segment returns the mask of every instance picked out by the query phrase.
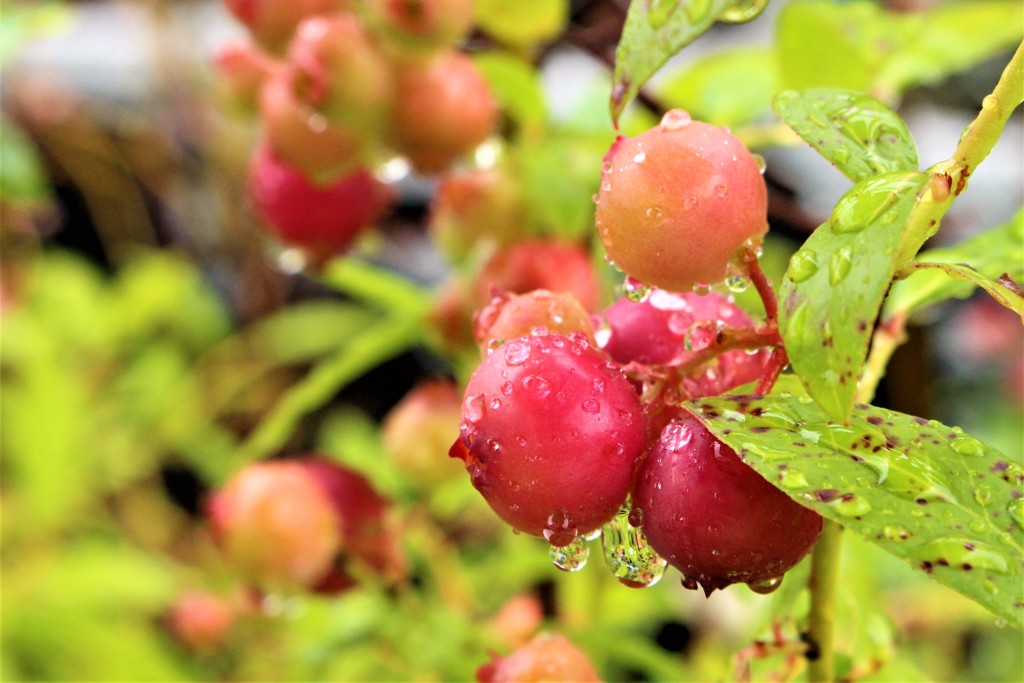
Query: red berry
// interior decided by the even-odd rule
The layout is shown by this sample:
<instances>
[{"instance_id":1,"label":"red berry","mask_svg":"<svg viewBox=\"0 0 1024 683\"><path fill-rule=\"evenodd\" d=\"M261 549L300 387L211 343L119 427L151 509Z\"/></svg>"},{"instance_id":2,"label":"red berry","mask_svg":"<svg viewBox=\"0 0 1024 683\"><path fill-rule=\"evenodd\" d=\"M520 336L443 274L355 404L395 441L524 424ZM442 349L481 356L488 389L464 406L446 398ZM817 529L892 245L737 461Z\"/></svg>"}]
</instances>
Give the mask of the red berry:
<instances>
[{"instance_id":1,"label":"red berry","mask_svg":"<svg viewBox=\"0 0 1024 683\"><path fill-rule=\"evenodd\" d=\"M573 294L586 309L592 311L597 307L600 300L600 286L595 269L587 252L577 245L546 239L537 239L518 242L495 253L482 269L477 281L477 296L481 306L490 300L494 289L520 294L540 289Z\"/></svg>"},{"instance_id":2,"label":"red berry","mask_svg":"<svg viewBox=\"0 0 1024 683\"><path fill-rule=\"evenodd\" d=\"M235 610L230 600L202 591L190 591L181 595L172 607L168 616L168 627L173 635L184 645L191 650L202 653L211 652L223 645L228 635L235 617Z\"/></svg>"},{"instance_id":3,"label":"red berry","mask_svg":"<svg viewBox=\"0 0 1024 683\"><path fill-rule=\"evenodd\" d=\"M255 39L263 46L273 51L279 51L287 44L299 22L306 17L344 9L351 4L351 0L225 0L225 4L231 13L249 29Z\"/></svg>"},{"instance_id":4,"label":"red berry","mask_svg":"<svg viewBox=\"0 0 1024 683\"><path fill-rule=\"evenodd\" d=\"M609 150L596 209L596 223L600 237L610 258L628 275L648 285L676 291L686 291L700 283L715 284L725 279L733 254L748 242L759 243L767 229L767 190L757 162L743 145L723 128L691 120L685 112L674 110L667 113L660 124L632 139L620 137Z\"/></svg>"},{"instance_id":5,"label":"red berry","mask_svg":"<svg viewBox=\"0 0 1024 683\"><path fill-rule=\"evenodd\" d=\"M511 654L504 657L494 656L491 661L478 668L476 678L480 683L536 683L544 681L600 682L600 677L585 654L562 635L543 635L534 638Z\"/></svg>"},{"instance_id":6,"label":"red berry","mask_svg":"<svg viewBox=\"0 0 1024 683\"><path fill-rule=\"evenodd\" d=\"M714 342L717 333L723 328L752 328L753 322L747 313L730 299L713 292L701 295L692 292L676 293L654 289L641 303L625 298L619 299L603 312L602 316L607 326L598 337L604 351L620 364L635 362L646 365L684 365L694 360L701 349ZM734 349L720 354L714 359L694 370L685 380L686 394L692 398L708 395L716 395L757 379L762 375L767 357L765 350L751 353L741 349Z\"/></svg>"},{"instance_id":7,"label":"red berry","mask_svg":"<svg viewBox=\"0 0 1024 683\"><path fill-rule=\"evenodd\" d=\"M250 192L255 204L270 230L284 242L306 249L314 259L320 260L345 250L383 213L389 198L388 190L367 171L362 169L322 187L313 184L302 172L278 159L267 144L262 144L255 151L250 169Z\"/></svg>"},{"instance_id":8,"label":"red berry","mask_svg":"<svg viewBox=\"0 0 1024 683\"><path fill-rule=\"evenodd\" d=\"M432 237L446 255L456 261L460 260L478 244L487 241L501 245L510 243L522 235L525 222L524 210L521 194L513 176L504 168L465 170L444 175L440 181L430 206L429 225Z\"/></svg>"},{"instance_id":9,"label":"red berry","mask_svg":"<svg viewBox=\"0 0 1024 683\"><path fill-rule=\"evenodd\" d=\"M442 49L455 46L468 32L473 22L474 8L473 0L369 0L367 7L368 22L381 36L388 46L402 56L423 57Z\"/></svg>"},{"instance_id":10,"label":"red berry","mask_svg":"<svg viewBox=\"0 0 1024 683\"><path fill-rule=\"evenodd\" d=\"M220 47L213 60L219 77L218 81L229 104L238 109L248 112L256 108L260 91L264 82L273 74L282 68L282 64L252 44L244 41L237 41Z\"/></svg>"},{"instance_id":11,"label":"red berry","mask_svg":"<svg viewBox=\"0 0 1024 683\"><path fill-rule=\"evenodd\" d=\"M645 421L638 397L615 363L590 346L582 335L556 335L526 336L508 342L486 356L469 381L464 398L459 441L453 446L452 455L463 459L474 484L497 514L513 527L528 534L544 537L557 547L569 544L579 535L595 530L613 517L627 496L634 466L645 444Z\"/></svg>"},{"instance_id":12,"label":"red berry","mask_svg":"<svg viewBox=\"0 0 1024 683\"><path fill-rule=\"evenodd\" d=\"M567 335L575 332L585 335L590 343L594 344L594 331L591 316L572 294L552 292L545 290L535 290L521 295L501 292L495 295L488 304L474 315L474 333L482 355L486 355L492 344L528 335L540 327L548 332Z\"/></svg>"},{"instance_id":13,"label":"red berry","mask_svg":"<svg viewBox=\"0 0 1024 683\"><path fill-rule=\"evenodd\" d=\"M342 546L341 528L332 502L298 462L281 460L262 462L247 466L232 477L225 486L210 498L208 509L213 534L228 560L245 579L265 588L291 590L312 585L328 572Z\"/></svg>"},{"instance_id":14,"label":"red berry","mask_svg":"<svg viewBox=\"0 0 1024 683\"><path fill-rule=\"evenodd\" d=\"M429 487L450 479L458 473L458 468L447 456L452 434L458 427L461 416L461 400L454 383L448 380L438 379L419 383L387 414L382 425L382 441L389 454L402 471L415 483Z\"/></svg>"},{"instance_id":15,"label":"red berry","mask_svg":"<svg viewBox=\"0 0 1024 683\"><path fill-rule=\"evenodd\" d=\"M650 545L684 576L684 586L695 589L698 584L708 593L742 581L765 593L777 586L784 573L802 559L816 542L823 522L818 514L799 505L741 461L734 451L713 436L698 419L690 415L668 424L638 470L632 497L634 507L642 510L642 528Z\"/></svg>"},{"instance_id":16,"label":"red berry","mask_svg":"<svg viewBox=\"0 0 1024 683\"><path fill-rule=\"evenodd\" d=\"M470 58L458 51L448 51L424 63L407 63L398 68L397 98L392 121L392 131L395 143L417 170L427 173L439 172L483 142L493 132L498 116L497 104L482 74Z\"/></svg>"}]
</instances>

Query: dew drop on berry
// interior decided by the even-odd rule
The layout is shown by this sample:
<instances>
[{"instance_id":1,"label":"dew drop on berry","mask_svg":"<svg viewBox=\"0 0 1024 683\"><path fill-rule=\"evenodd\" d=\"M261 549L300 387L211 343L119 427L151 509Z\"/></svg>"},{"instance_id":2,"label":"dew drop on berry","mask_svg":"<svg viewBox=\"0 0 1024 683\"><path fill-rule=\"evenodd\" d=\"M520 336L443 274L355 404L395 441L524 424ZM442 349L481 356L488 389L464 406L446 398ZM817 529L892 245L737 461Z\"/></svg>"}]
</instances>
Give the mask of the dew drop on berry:
<instances>
[{"instance_id":1,"label":"dew drop on berry","mask_svg":"<svg viewBox=\"0 0 1024 683\"><path fill-rule=\"evenodd\" d=\"M660 436L660 440L665 449L672 452L677 452L689 444L693 437L692 431L683 423L676 421L671 421L663 430Z\"/></svg>"},{"instance_id":2,"label":"dew drop on berry","mask_svg":"<svg viewBox=\"0 0 1024 683\"><path fill-rule=\"evenodd\" d=\"M684 200L684 208L688 210L693 210L697 208L699 204L699 200L697 196L693 195Z\"/></svg>"},{"instance_id":3,"label":"dew drop on berry","mask_svg":"<svg viewBox=\"0 0 1024 683\"><path fill-rule=\"evenodd\" d=\"M628 521L631 526L635 528L639 528L643 526L643 520L644 516L643 509L638 507L633 507L629 512L628 517Z\"/></svg>"},{"instance_id":4,"label":"dew drop on berry","mask_svg":"<svg viewBox=\"0 0 1024 683\"><path fill-rule=\"evenodd\" d=\"M598 414L600 411L600 404L597 400L593 399L588 399L582 402L582 409L586 412L590 414Z\"/></svg>"},{"instance_id":5,"label":"dew drop on berry","mask_svg":"<svg viewBox=\"0 0 1024 683\"><path fill-rule=\"evenodd\" d=\"M491 399L490 404L491 408L496 410L500 408L502 404L499 398L496 397Z\"/></svg>"},{"instance_id":6,"label":"dew drop on berry","mask_svg":"<svg viewBox=\"0 0 1024 683\"><path fill-rule=\"evenodd\" d=\"M749 285L749 280L742 276L735 275L727 278L725 282L726 287L733 293L741 293L746 291Z\"/></svg>"},{"instance_id":7,"label":"dew drop on berry","mask_svg":"<svg viewBox=\"0 0 1024 683\"><path fill-rule=\"evenodd\" d=\"M643 301L649 296L651 289L646 285L636 279L631 277L627 277L623 284L624 293L629 300L638 303Z\"/></svg>"},{"instance_id":8,"label":"dew drop on berry","mask_svg":"<svg viewBox=\"0 0 1024 683\"><path fill-rule=\"evenodd\" d=\"M523 364L529 359L531 351L529 343L521 340L514 340L506 343L505 354L505 363L510 366L515 366Z\"/></svg>"},{"instance_id":9,"label":"dew drop on berry","mask_svg":"<svg viewBox=\"0 0 1024 683\"><path fill-rule=\"evenodd\" d=\"M584 568L589 558L589 547L583 536L577 536L572 542L564 546L550 546L549 555L552 562L558 569L568 572L575 572Z\"/></svg>"},{"instance_id":10,"label":"dew drop on berry","mask_svg":"<svg viewBox=\"0 0 1024 683\"><path fill-rule=\"evenodd\" d=\"M720 198L724 198L728 193L728 185L723 183L715 186L713 190L715 195Z\"/></svg>"},{"instance_id":11,"label":"dew drop on berry","mask_svg":"<svg viewBox=\"0 0 1024 683\"><path fill-rule=\"evenodd\" d=\"M504 381L500 387L501 393L507 396L512 394L514 387L513 383L509 381Z\"/></svg>"},{"instance_id":12,"label":"dew drop on berry","mask_svg":"<svg viewBox=\"0 0 1024 683\"><path fill-rule=\"evenodd\" d=\"M711 288L709 284L702 282L698 282L693 285L692 291L699 296L705 296L709 294L711 290Z\"/></svg>"},{"instance_id":13,"label":"dew drop on berry","mask_svg":"<svg viewBox=\"0 0 1024 683\"><path fill-rule=\"evenodd\" d=\"M465 398L463 402L463 416L466 422L475 423L480 421L484 414L484 396L481 394L473 394Z\"/></svg>"},{"instance_id":14,"label":"dew drop on berry","mask_svg":"<svg viewBox=\"0 0 1024 683\"><path fill-rule=\"evenodd\" d=\"M579 535L579 531L570 514L565 509L560 509L553 512L548 516L543 533L544 538L554 547L562 547L570 544L577 539Z\"/></svg>"},{"instance_id":15,"label":"dew drop on berry","mask_svg":"<svg viewBox=\"0 0 1024 683\"><path fill-rule=\"evenodd\" d=\"M551 391L550 382L540 375L528 375L522 379L521 384L522 388L531 396L538 399L543 399L548 397Z\"/></svg>"},{"instance_id":16,"label":"dew drop on berry","mask_svg":"<svg viewBox=\"0 0 1024 683\"><path fill-rule=\"evenodd\" d=\"M643 163L646 159L646 152L641 151L636 153L633 158L633 162L637 164Z\"/></svg>"},{"instance_id":17,"label":"dew drop on berry","mask_svg":"<svg viewBox=\"0 0 1024 683\"><path fill-rule=\"evenodd\" d=\"M662 578L667 563L650 547L641 529L631 523L632 516L631 504L627 501L613 519L602 527L602 548L606 565L616 579L624 585L634 588L642 588L654 585Z\"/></svg>"},{"instance_id":18,"label":"dew drop on berry","mask_svg":"<svg viewBox=\"0 0 1024 683\"><path fill-rule=\"evenodd\" d=\"M758 154L752 154L753 158L756 165L761 174L765 174L767 164L765 158Z\"/></svg>"},{"instance_id":19,"label":"dew drop on berry","mask_svg":"<svg viewBox=\"0 0 1024 683\"><path fill-rule=\"evenodd\" d=\"M688 112L680 109L672 109L665 113L661 120L660 125L664 131L674 131L679 130L689 125L693 121Z\"/></svg>"},{"instance_id":20,"label":"dew drop on berry","mask_svg":"<svg viewBox=\"0 0 1024 683\"><path fill-rule=\"evenodd\" d=\"M753 582L747 584L751 591L760 594L770 594L779 588L784 577L773 577Z\"/></svg>"}]
</instances>

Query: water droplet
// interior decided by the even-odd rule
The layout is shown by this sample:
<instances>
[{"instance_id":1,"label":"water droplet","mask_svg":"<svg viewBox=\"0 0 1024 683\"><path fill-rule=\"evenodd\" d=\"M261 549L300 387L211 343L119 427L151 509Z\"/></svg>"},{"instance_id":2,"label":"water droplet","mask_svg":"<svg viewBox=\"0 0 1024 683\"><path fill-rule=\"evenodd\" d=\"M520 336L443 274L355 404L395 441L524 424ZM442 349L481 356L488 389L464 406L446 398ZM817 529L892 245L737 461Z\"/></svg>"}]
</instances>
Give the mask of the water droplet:
<instances>
[{"instance_id":1,"label":"water droplet","mask_svg":"<svg viewBox=\"0 0 1024 683\"><path fill-rule=\"evenodd\" d=\"M1007 506L1007 512L1019 528L1024 528L1024 499L1018 498L1011 501Z\"/></svg>"},{"instance_id":2,"label":"water droplet","mask_svg":"<svg viewBox=\"0 0 1024 683\"><path fill-rule=\"evenodd\" d=\"M490 404L491 408L496 410L500 408L502 404L499 398L496 397L491 399Z\"/></svg>"},{"instance_id":3,"label":"water droplet","mask_svg":"<svg viewBox=\"0 0 1024 683\"><path fill-rule=\"evenodd\" d=\"M587 399L583 401L582 406L581 406L584 412L591 414L598 414L600 411L600 404L597 400L593 399Z\"/></svg>"},{"instance_id":4,"label":"water droplet","mask_svg":"<svg viewBox=\"0 0 1024 683\"><path fill-rule=\"evenodd\" d=\"M507 396L512 394L514 387L511 381L505 381L500 388L502 394Z\"/></svg>"},{"instance_id":5,"label":"water droplet","mask_svg":"<svg viewBox=\"0 0 1024 683\"><path fill-rule=\"evenodd\" d=\"M836 234L848 234L857 233L879 221L881 217L894 208L903 197L912 192L916 195L930 176L917 173L891 173L875 177L858 185L842 197L836 205L829 220L831 231Z\"/></svg>"},{"instance_id":6,"label":"water droplet","mask_svg":"<svg viewBox=\"0 0 1024 683\"><path fill-rule=\"evenodd\" d=\"M699 282L694 284L692 288L692 292L699 296L707 296L711 291L711 286L707 283Z\"/></svg>"},{"instance_id":7,"label":"water droplet","mask_svg":"<svg viewBox=\"0 0 1024 683\"><path fill-rule=\"evenodd\" d=\"M636 302L641 302L645 300L650 293L650 288L635 278L627 277L623 284L623 289L627 298L631 301Z\"/></svg>"},{"instance_id":8,"label":"water droplet","mask_svg":"<svg viewBox=\"0 0 1024 683\"><path fill-rule=\"evenodd\" d=\"M545 539L553 546L560 547L568 545L574 541L579 535L579 531L575 523L567 511L562 508L551 513L547 518L543 534Z\"/></svg>"},{"instance_id":9,"label":"water droplet","mask_svg":"<svg viewBox=\"0 0 1024 683\"><path fill-rule=\"evenodd\" d=\"M681 422L674 420L667 424L662 431L659 439L663 447L670 451L679 451L688 444L692 439L693 435L691 430Z\"/></svg>"},{"instance_id":10,"label":"water droplet","mask_svg":"<svg viewBox=\"0 0 1024 683\"><path fill-rule=\"evenodd\" d=\"M636 153L633 158L633 162L637 164L643 163L646 159L646 152L641 151Z\"/></svg>"},{"instance_id":11,"label":"water droplet","mask_svg":"<svg viewBox=\"0 0 1024 683\"><path fill-rule=\"evenodd\" d=\"M684 208L688 210L693 210L697 208L699 204L699 200L697 196L693 195L686 198L684 202Z\"/></svg>"},{"instance_id":12,"label":"water droplet","mask_svg":"<svg viewBox=\"0 0 1024 683\"><path fill-rule=\"evenodd\" d=\"M707 348L716 343L721 332L724 326L719 320L705 320L693 323L687 330L684 342L684 348L690 352L699 351Z\"/></svg>"},{"instance_id":13,"label":"water droplet","mask_svg":"<svg viewBox=\"0 0 1024 683\"><path fill-rule=\"evenodd\" d=\"M876 477L875 485L882 485L887 479L891 463L887 455L880 453L862 453L858 456L860 464L870 469L875 473Z\"/></svg>"},{"instance_id":14,"label":"water droplet","mask_svg":"<svg viewBox=\"0 0 1024 683\"><path fill-rule=\"evenodd\" d=\"M753 582L747 584L750 590L758 594L769 594L777 590L782 583L783 577L772 577L770 578Z\"/></svg>"},{"instance_id":15,"label":"water droplet","mask_svg":"<svg viewBox=\"0 0 1024 683\"><path fill-rule=\"evenodd\" d=\"M660 221L664 217L664 213L661 207L654 206L648 207L645 211L645 216L653 221Z\"/></svg>"},{"instance_id":16,"label":"water droplet","mask_svg":"<svg viewBox=\"0 0 1024 683\"><path fill-rule=\"evenodd\" d=\"M473 423L479 422L482 418L485 411L483 394L474 394L465 397L462 408L463 416L466 421Z\"/></svg>"},{"instance_id":17,"label":"water droplet","mask_svg":"<svg viewBox=\"0 0 1024 683\"><path fill-rule=\"evenodd\" d=\"M747 291L749 284L749 280L742 276L735 275L726 278L725 283L726 287L733 293L741 293Z\"/></svg>"},{"instance_id":18,"label":"water droplet","mask_svg":"<svg viewBox=\"0 0 1024 683\"><path fill-rule=\"evenodd\" d=\"M551 389L550 382L545 378L539 375L528 375L521 380L521 387L536 399L545 399L550 393Z\"/></svg>"},{"instance_id":19,"label":"water droplet","mask_svg":"<svg viewBox=\"0 0 1024 683\"><path fill-rule=\"evenodd\" d=\"M721 198L725 197L728 193L728 185L724 184L718 184L713 188L714 193L717 197Z\"/></svg>"},{"instance_id":20,"label":"water droplet","mask_svg":"<svg viewBox=\"0 0 1024 683\"><path fill-rule=\"evenodd\" d=\"M786 470L781 473L780 483L783 488L790 489L797 489L809 487L809 483L804 474L800 472Z\"/></svg>"},{"instance_id":21,"label":"water droplet","mask_svg":"<svg viewBox=\"0 0 1024 683\"><path fill-rule=\"evenodd\" d=\"M799 283L805 281L814 275L819 269L819 265L817 261L817 255L812 249L804 248L799 250L791 257L787 271L787 276L795 283Z\"/></svg>"},{"instance_id":22,"label":"water droplet","mask_svg":"<svg viewBox=\"0 0 1024 683\"><path fill-rule=\"evenodd\" d=\"M989 505L991 503L993 494L991 487L985 484L977 484L974 490L974 495L975 499L980 505L985 506Z\"/></svg>"},{"instance_id":23,"label":"water droplet","mask_svg":"<svg viewBox=\"0 0 1024 683\"><path fill-rule=\"evenodd\" d=\"M851 154L849 149L845 147L839 147L834 149L830 153L837 164L845 164L850 158Z\"/></svg>"},{"instance_id":24,"label":"water droplet","mask_svg":"<svg viewBox=\"0 0 1024 683\"><path fill-rule=\"evenodd\" d=\"M760 15L764 11L768 4L768 0L740 0L735 4L721 12L718 17L719 20L728 23L745 23L751 21Z\"/></svg>"},{"instance_id":25,"label":"water droplet","mask_svg":"<svg viewBox=\"0 0 1024 683\"><path fill-rule=\"evenodd\" d=\"M531 346L529 342L521 340L515 340L508 342L505 346L505 361L508 366L516 366L521 365L529 359L531 352Z\"/></svg>"},{"instance_id":26,"label":"water droplet","mask_svg":"<svg viewBox=\"0 0 1024 683\"><path fill-rule=\"evenodd\" d=\"M784 340L787 346L791 345L795 347L802 345L806 339L808 333L806 323L809 307L807 301L802 301L792 313L788 317L785 329Z\"/></svg>"},{"instance_id":27,"label":"water droplet","mask_svg":"<svg viewBox=\"0 0 1024 683\"><path fill-rule=\"evenodd\" d=\"M847 517L861 517L871 511L872 507L870 503L865 497L851 493L840 496L829 502L829 506L842 516Z\"/></svg>"},{"instance_id":28,"label":"water droplet","mask_svg":"<svg viewBox=\"0 0 1024 683\"><path fill-rule=\"evenodd\" d=\"M631 526L636 528L640 528L643 526L644 516L643 508L633 507L628 514L628 521Z\"/></svg>"},{"instance_id":29,"label":"water droplet","mask_svg":"<svg viewBox=\"0 0 1024 683\"><path fill-rule=\"evenodd\" d=\"M758 154L752 154L753 158L756 165L760 173L763 175L766 171L767 163L764 157Z\"/></svg>"},{"instance_id":30,"label":"water droplet","mask_svg":"<svg viewBox=\"0 0 1024 683\"><path fill-rule=\"evenodd\" d=\"M888 525L883 528L883 534L885 538L891 541L897 541L909 539L911 535L909 531L902 526L894 525Z\"/></svg>"},{"instance_id":31,"label":"water droplet","mask_svg":"<svg viewBox=\"0 0 1024 683\"><path fill-rule=\"evenodd\" d=\"M664 574L666 563L649 545L641 529L631 523L633 514L627 501L612 520L602 527L602 548L606 565L613 575L623 584L632 587L648 587L657 583Z\"/></svg>"},{"instance_id":32,"label":"water droplet","mask_svg":"<svg viewBox=\"0 0 1024 683\"><path fill-rule=\"evenodd\" d=\"M692 120L691 116L686 111L679 109L672 109L665 113L660 122L661 128L666 131L674 131L679 130L691 124Z\"/></svg>"},{"instance_id":33,"label":"water droplet","mask_svg":"<svg viewBox=\"0 0 1024 683\"><path fill-rule=\"evenodd\" d=\"M836 250L831 256L829 262L829 282L834 287L844 280L850 271L852 263L852 250L849 245L845 245Z\"/></svg>"},{"instance_id":34,"label":"water droplet","mask_svg":"<svg viewBox=\"0 0 1024 683\"><path fill-rule=\"evenodd\" d=\"M564 546L550 546L549 555L553 564L562 571L571 572L579 571L586 566L589 556L589 547L583 536L577 536L572 542Z\"/></svg>"},{"instance_id":35,"label":"water droplet","mask_svg":"<svg viewBox=\"0 0 1024 683\"><path fill-rule=\"evenodd\" d=\"M670 18L682 3L680 0L652 0L649 4L647 14L647 20L652 29L656 30L661 28L666 25Z\"/></svg>"},{"instance_id":36,"label":"water droplet","mask_svg":"<svg viewBox=\"0 0 1024 683\"><path fill-rule=\"evenodd\" d=\"M962 435L953 439L950 443L950 445L954 451L963 456L972 456L970 457L984 456L986 452L986 448L984 444L975 438L966 435Z\"/></svg>"},{"instance_id":37,"label":"water droplet","mask_svg":"<svg viewBox=\"0 0 1024 683\"><path fill-rule=\"evenodd\" d=\"M943 560L952 567L961 567L966 564L974 568L982 568L1001 573L1009 572L1010 562L1002 552L991 546L970 539L960 538L944 538L931 541L915 551L915 555L938 564Z\"/></svg>"}]
</instances>

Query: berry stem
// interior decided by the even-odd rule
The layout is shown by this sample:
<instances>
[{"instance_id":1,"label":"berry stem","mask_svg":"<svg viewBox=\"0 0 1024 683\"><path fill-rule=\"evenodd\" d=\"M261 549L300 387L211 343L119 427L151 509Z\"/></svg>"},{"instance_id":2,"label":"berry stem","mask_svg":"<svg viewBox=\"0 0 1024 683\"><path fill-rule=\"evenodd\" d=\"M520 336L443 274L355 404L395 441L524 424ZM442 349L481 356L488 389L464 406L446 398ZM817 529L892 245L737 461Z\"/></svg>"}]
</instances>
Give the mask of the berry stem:
<instances>
[{"instance_id":1,"label":"berry stem","mask_svg":"<svg viewBox=\"0 0 1024 683\"><path fill-rule=\"evenodd\" d=\"M778 330L778 303L776 294L763 270L761 269L756 251L748 246L743 249L740 260L748 278L752 281L764 305L766 317L764 326L759 330L763 336L771 336L773 348L764 373L756 388L755 393L762 395L769 393L783 370L788 364L788 356Z\"/></svg>"}]
</instances>

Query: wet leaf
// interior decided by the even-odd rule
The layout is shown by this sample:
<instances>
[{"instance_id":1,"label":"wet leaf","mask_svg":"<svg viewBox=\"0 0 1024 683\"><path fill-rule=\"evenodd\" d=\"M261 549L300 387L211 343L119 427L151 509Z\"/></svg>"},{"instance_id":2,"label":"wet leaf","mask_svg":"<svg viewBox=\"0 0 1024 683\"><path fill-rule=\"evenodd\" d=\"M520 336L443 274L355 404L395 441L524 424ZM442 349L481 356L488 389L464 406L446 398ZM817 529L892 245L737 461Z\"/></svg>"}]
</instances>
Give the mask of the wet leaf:
<instances>
[{"instance_id":1,"label":"wet leaf","mask_svg":"<svg viewBox=\"0 0 1024 683\"><path fill-rule=\"evenodd\" d=\"M705 398L691 404L698 417L753 468L796 501L851 530L982 605L1018 627L1024 626L1024 516L1024 467L956 427L858 403L847 425L832 419L814 403L791 396L773 395L764 397L740 396Z\"/></svg>"},{"instance_id":2,"label":"wet leaf","mask_svg":"<svg viewBox=\"0 0 1024 683\"><path fill-rule=\"evenodd\" d=\"M968 264L960 263L941 263L917 262L910 265L912 270L937 270L942 272L954 281L968 281L984 289L1001 305L1012 310L1020 316L1024 316L1024 296L1019 282L1007 275L1002 276L999 280L995 280L980 273Z\"/></svg>"},{"instance_id":3,"label":"wet leaf","mask_svg":"<svg viewBox=\"0 0 1024 683\"><path fill-rule=\"evenodd\" d=\"M885 294L896 271L901 267L900 256L904 251L904 227L929 179L927 173L888 173L859 183L841 198L828 221L817 229L791 259L780 292L780 326L792 365L814 399L834 418L843 420L850 411L871 333Z\"/></svg>"},{"instance_id":4,"label":"wet leaf","mask_svg":"<svg viewBox=\"0 0 1024 683\"><path fill-rule=\"evenodd\" d=\"M778 116L840 171L856 183L883 173L918 170L918 158L916 146L909 131L899 115L874 98L859 92L834 88L818 88L801 91L788 90L778 94L773 100L773 107Z\"/></svg>"},{"instance_id":5,"label":"wet leaf","mask_svg":"<svg viewBox=\"0 0 1024 683\"><path fill-rule=\"evenodd\" d=\"M1012 297L1013 292L997 281L1000 276L1007 274L1018 282L1024 280L1024 210L1020 210L1010 221L953 246L929 250L918 255L918 260L930 264L917 270L909 277L894 284L886 301L883 314L886 319L899 315L909 315L928 306L952 297L965 298L973 292L976 286L984 286L998 300L1005 298L1008 303L1019 302L1019 297ZM940 270L940 263L952 268L962 268L962 264L969 264L971 273L964 272L959 280Z\"/></svg>"},{"instance_id":6,"label":"wet leaf","mask_svg":"<svg viewBox=\"0 0 1024 683\"><path fill-rule=\"evenodd\" d=\"M617 121L625 108L652 75L673 56L707 30L724 10L736 3L736 0L651 0L631 2L616 53L614 81L610 106L613 121Z\"/></svg>"}]
</instances>

